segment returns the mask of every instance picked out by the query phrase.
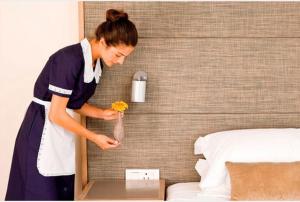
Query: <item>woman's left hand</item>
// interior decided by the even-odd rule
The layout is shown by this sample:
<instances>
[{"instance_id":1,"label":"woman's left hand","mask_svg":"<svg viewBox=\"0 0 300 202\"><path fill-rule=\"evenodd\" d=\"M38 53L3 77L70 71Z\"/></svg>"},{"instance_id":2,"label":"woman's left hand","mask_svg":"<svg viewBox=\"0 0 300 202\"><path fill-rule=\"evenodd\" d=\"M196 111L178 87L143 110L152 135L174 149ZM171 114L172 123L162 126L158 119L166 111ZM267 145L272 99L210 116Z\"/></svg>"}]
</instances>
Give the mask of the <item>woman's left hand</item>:
<instances>
[{"instance_id":1,"label":"woman's left hand","mask_svg":"<svg viewBox=\"0 0 300 202\"><path fill-rule=\"evenodd\" d=\"M102 112L101 118L105 120L114 120L118 118L119 114L120 113L120 114L123 119L124 114L125 113L123 113L116 111L112 109L104 109Z\"/></svg>"}]
</instances>

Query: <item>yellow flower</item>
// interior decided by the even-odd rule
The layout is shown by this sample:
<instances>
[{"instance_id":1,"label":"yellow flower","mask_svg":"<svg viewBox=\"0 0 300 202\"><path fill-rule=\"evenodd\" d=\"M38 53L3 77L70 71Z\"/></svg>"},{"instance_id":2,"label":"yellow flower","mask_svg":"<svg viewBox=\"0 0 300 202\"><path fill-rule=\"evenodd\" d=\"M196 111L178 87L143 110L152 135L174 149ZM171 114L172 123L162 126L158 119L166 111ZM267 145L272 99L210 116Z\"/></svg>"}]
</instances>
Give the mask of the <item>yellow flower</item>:
<instances>
[{"instance_id":1,"label":"yellow flower","mask_svg":"<svg viewBox=\"0 0 300 202\"><path fill-rule=\"evenodd\" d=\"M128 110L128 104L122 101L119 101L112 103L112 109L117 110L115 111L124 112L127 108Z\"/></svg>"}]
</instances>

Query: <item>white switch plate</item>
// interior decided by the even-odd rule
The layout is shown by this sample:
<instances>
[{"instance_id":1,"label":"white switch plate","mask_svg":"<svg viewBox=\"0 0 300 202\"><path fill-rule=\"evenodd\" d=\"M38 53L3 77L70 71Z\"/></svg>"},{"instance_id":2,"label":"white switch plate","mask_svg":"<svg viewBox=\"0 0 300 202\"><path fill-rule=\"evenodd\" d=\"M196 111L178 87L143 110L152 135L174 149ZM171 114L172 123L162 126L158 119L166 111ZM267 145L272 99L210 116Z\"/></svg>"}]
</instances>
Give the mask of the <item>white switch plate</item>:
<instances>
[{"instance_id":1,"label":"white switch plate","mask_svg":"<svg viewBox=\"0 0 300 202\"><path fill-rule=\"evenodd\" d=\"M127 180L159 180L159 169L126 169L125 178Z\"/></svg>"}]
</instances>

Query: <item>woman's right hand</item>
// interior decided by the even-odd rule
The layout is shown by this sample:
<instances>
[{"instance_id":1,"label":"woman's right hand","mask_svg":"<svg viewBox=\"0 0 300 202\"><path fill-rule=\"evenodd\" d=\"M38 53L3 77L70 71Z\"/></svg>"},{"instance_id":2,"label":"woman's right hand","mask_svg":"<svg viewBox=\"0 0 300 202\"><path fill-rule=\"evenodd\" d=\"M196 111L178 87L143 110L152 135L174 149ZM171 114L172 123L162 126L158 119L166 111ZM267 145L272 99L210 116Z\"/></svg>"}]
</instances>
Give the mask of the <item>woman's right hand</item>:
<instances>
[{"instance_id":1,"label":"woman's right hand","mask_svg":"<svg viewBox=\"0 0 300 202\"><path fill-rule=\"evenodd\" d=\"M116 140L112 139L104 135L95 135L94 139L93 137L93 142L99 147L104 150L105 150L118 147L121 144Z\"/></svg>"}]
</instances>

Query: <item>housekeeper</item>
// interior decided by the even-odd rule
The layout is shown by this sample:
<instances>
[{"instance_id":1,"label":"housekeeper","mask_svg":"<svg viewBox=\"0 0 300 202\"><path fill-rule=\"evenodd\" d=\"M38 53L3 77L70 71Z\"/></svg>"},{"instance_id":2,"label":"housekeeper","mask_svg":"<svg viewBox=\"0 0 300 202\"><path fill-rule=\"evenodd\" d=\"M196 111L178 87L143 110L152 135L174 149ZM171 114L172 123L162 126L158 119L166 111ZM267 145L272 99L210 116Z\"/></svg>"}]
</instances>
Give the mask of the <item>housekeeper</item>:
<instances>
[{"instance_id":1,"label":"housekeeper","mask_svg":"<svg viewBox=\"0 0 300 202\"><path fill-rule=\"evenodd\" d=\"M117 118L118 112L111 109L101 109L87 103L88 99L94 94L97 85L100 79L103 67L103 61L109 68L115 64L123 64L124 60L133 51L138 39L138 34L135 26L132 22L128 20L128 14L121 11L111 9L106 12L106 21L99 25L95 33L95 38L90 40L84 39L79 43L59 50L50 57L37 80L34 87L34 97L28 108L16 139L8 186L5 200L74 200L75 149L75 134L82 136L93 142L102 149L107 149L116 148L119 144L119 142L102 134L97 134L80 125L73 117L74 111L82 115L94 118L109 120L113 120Z\"/></svg>"}]
</instances>

